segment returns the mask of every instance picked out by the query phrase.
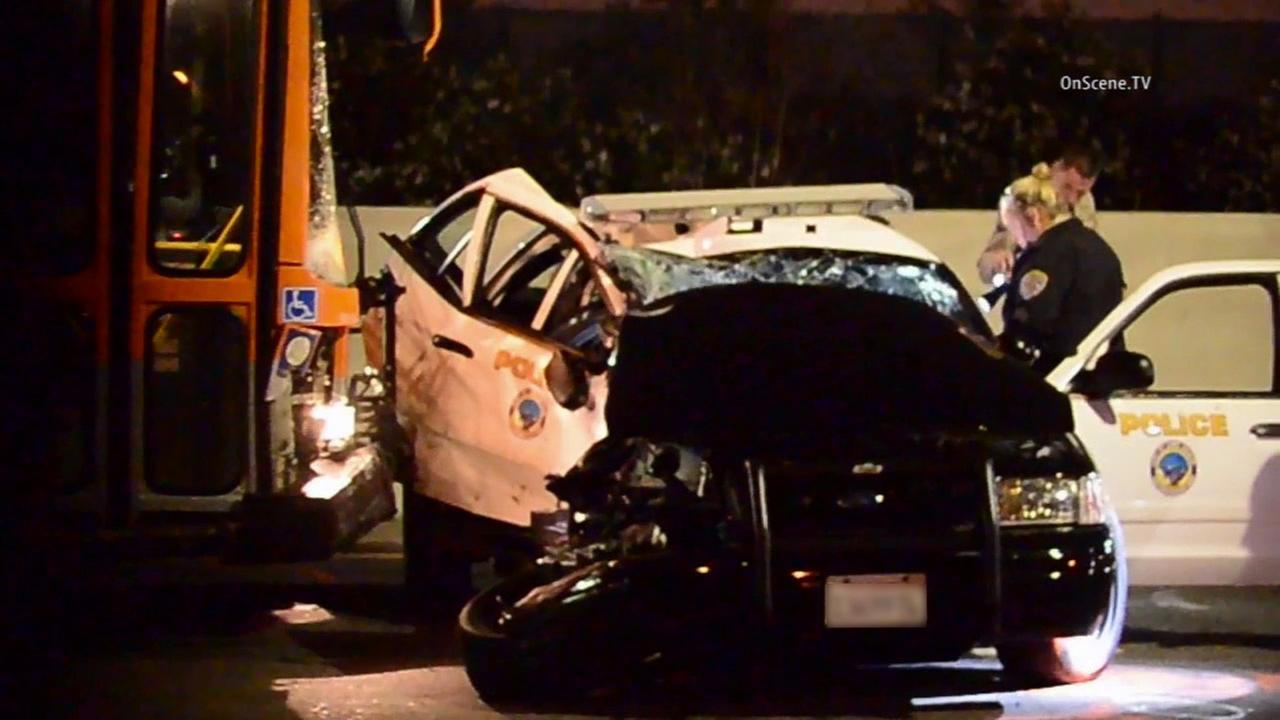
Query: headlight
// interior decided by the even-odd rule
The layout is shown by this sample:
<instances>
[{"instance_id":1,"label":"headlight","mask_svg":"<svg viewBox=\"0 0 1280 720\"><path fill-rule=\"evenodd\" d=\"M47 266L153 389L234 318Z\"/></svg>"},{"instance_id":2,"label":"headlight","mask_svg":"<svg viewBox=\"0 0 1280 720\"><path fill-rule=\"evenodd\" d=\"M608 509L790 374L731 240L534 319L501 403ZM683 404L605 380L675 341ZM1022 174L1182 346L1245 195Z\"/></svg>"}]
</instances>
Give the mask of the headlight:
<instances>
[{"instance_id":1,"label":"headlight","mask_svg":"<svg viewBox=\"0 0 1280 720\"><path fill-rule=\"evenodd\" d=\"M319 422L319 433L316 439L321 442L339 446L345 444L355 434L355 408L344 400L338 400L330 403L313 406L310 411L312 417Z\"/></svg>"},{"instance_id":2,"label":"headlight","mask_svg":"<svg viewBox=\"0 0 1280 720\"><path fill-rule=\"evenodd\" d=\"M1074 524L1091 525L1104 523L1104 513L1100 479L1095 472L1083 477L1060 477L996 478L994 490L999 523L1007 526L1028 525Z\"/></svg>"},{"instance_id":3,"label":"headlight","mask_svg":"<svg viewBox=\"0 0 1280 720\"><path fill-rule=\"evenodd\" d=\"M331 499L351 484L356 476L365 471L373 462L375 456L371 449L366 447L338 461L330 459L318 459L312 462L310 468L314 475L302 488L302 494L313 499Z\"/></svg>"},{"instance_id":4,"label":"headlight","mask_svg":"<svg viewBox=\"0 0 1280 720\"><path fill-rule=\"evenodd\" d=\"M1095 525L1106 524L1105 503L1101 477L1096 473L1092 473L1080 479L1080 493L1079 516L1077 523L1085 525Z\"/></svg>"}]
</instances>

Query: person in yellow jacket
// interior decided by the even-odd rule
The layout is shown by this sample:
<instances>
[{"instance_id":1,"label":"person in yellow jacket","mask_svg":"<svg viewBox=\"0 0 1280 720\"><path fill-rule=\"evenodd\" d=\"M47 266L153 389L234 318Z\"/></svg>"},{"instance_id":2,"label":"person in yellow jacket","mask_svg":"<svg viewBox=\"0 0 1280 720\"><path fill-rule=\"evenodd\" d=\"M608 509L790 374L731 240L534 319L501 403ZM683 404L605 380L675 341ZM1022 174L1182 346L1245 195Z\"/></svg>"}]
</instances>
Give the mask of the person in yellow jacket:
<instances>
[{"instance_id":1,"label":"person in yellow jacket","mask_svg":"<svg viewBox=\"0 0 1280 720\"><path fill-rule=\"evenodd\" d=\"M1103 161L1099 153L1087 148L1068 145L1059 155L1058 159L1049 164L1050 180L1059 197L1066 203L1069 212L1087 228L1097 229L1096 208L1091 190L1100 172ZM1007 217L1013 203L1012 186L1005 188L999 202L999 217L992 235L977 262L978 272L983 283L1001 288L1010 276L1017 255L1024 249L1008 230Z\"/></svg>"}]
</instances>

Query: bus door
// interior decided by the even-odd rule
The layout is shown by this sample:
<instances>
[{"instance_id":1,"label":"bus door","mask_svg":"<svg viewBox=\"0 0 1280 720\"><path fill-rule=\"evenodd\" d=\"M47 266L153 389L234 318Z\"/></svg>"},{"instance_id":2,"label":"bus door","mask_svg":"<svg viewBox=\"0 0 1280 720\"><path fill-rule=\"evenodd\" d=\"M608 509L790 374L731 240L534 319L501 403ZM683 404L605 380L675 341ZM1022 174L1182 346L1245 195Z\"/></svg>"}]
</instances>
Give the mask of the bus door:
<instances>
[{"instance_id":1,"label":"bus door","mask_svg":"<svg viewBox=\"0 0 1280 720\"><path fill-rule=\"evenodd\" d=\"M255 473L254 375L258 338L259 226L263 132L263 3L247 0L168 2L147 0L142 8L134 186L128 346L130 429L129 495L131 511L226 511L250 489Z\"/></svg>"},{"instance_id":2,"label":"bus door","mask_svg":"<svg viewBox=\"0 0 1280 720\"><path fill-rule=\"evenodd\" d=\"M25 111L13 115L15 146L6 156L20 183L7 189L24 216L0 244L0 301L11 311L10 342L0 374L0 459L10 480L0 512L46 528L43 511L80 510L94 526L132 530L150 520L218 519L247 498L288 497L281 505L267 505L276 536L293 534L283 526L315 509L306 500L328 501L318 525L339 540L395 509L372 469L343 484L308 484L331 477L311 464L357 448L355 428L345 432L346 445L325 434L334 428L290 416L302 403L341 404L339 378L346 378L346 333L360 321L359 293L345 284L337 230L329 238L339 261L323 280L312 266L310 225L315 195L332 191L311 184L313 89L324 85L322 67L314 72L313 3L305 0L51 0L43 13L15 13L5 30L23 35L35 50L20 74ZM324 390L309 399L302 384L273 396L270 382L293 373ZM377 393L365 393L359 403L366 421L378 401ZM310 449L297 450L295 431L306 434ZM292 342L295 336L324 340L311 345Z\"/></svg>"}]
</instances>

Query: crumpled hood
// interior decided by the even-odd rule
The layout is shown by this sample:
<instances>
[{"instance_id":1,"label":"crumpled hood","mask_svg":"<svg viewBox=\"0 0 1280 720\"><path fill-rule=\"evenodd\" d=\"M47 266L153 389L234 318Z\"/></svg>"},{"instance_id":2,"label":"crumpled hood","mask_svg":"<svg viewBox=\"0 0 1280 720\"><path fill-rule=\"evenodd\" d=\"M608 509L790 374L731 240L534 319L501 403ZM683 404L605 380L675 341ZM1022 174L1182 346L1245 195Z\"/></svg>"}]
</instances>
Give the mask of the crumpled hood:
<instances>
[{"instance_id":1,"label":"crumpled hood","mask_svg":"<svg viewBox=\"0 0 1280 720\"><path fill-rule=\"evenodd\" d=\"M914 300L856 289L765 284L707 287L678 294L660 304L634 312L622 321L616 362L610 376L606 415L611 435L646 437L757 456L794 454L839 455L848 438L878 434L990 432L1023 435L1069 432L1073 426L1069 400L1026 366L990 354L962 334L953 320Z\"/></svg>"}]
</instances>

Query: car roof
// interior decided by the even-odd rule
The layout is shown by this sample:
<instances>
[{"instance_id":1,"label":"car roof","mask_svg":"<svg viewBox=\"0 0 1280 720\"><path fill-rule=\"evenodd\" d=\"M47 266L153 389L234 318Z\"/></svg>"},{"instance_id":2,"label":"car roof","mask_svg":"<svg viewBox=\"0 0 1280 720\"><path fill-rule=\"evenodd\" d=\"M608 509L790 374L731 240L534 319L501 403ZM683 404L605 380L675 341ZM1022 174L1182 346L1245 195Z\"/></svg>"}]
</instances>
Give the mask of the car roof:
<instances>
[{"instance_id":1,"label":"car roof","mask_svg":"<svg viewBox=\"0 0 1280 720\"><path fill-rule=\"evenodd\" d=\"M710 223L694 231L674 239L643 244L645 248L685 257L711 257L733 253L792 248L813 248L847 252L863 252L902 257L920 261L940 262L939 258L923 246L882 222L862 216L805 216L770 217L753 220L730 221L725 219Z\"/></svg>"}]
</instances>

